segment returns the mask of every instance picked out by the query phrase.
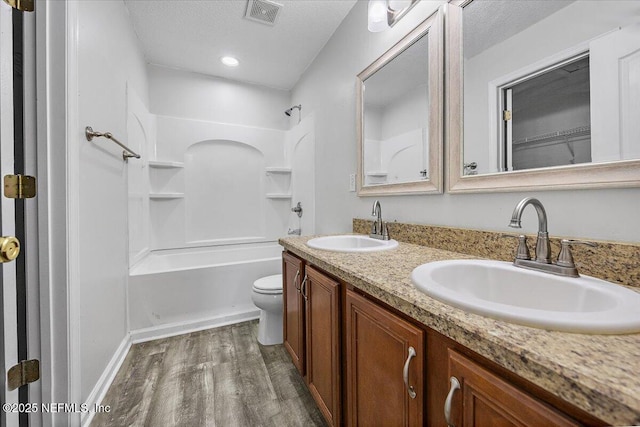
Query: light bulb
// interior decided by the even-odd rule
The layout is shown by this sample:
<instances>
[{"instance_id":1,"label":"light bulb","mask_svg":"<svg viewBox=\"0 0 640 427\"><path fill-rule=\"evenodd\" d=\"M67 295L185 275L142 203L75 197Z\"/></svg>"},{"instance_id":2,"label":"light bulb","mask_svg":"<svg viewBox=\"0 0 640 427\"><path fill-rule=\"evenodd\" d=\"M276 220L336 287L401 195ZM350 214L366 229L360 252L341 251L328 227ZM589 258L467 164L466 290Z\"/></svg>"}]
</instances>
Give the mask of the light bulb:
<instances>
[{"instance_id":1,"label":"light bulb","mask_svg":"<svg viewBox=\"0 0 640 427\"><path fill-rule=\"evenodd\" d=\"M388 9L386 0L370 0L368 4L368 30L372 32L380 32L385 30L389 28L387 14Z\"/></svg>"}]
</instances>

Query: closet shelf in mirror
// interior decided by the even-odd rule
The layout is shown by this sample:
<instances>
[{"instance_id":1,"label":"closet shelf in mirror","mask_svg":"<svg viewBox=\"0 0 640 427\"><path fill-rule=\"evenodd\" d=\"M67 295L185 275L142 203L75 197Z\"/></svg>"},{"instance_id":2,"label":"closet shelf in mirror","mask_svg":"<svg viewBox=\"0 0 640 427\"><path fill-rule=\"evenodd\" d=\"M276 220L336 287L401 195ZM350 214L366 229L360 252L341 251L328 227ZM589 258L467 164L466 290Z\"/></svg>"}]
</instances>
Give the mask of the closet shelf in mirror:
<instances>
[{"instance_id":1,"label":"closet shelf in mirror","mask_svg":"<svg viewBox=\"0 0 640 427\"><path fill-rule=\"evenodd\" d=\"M292 169L287 167L266 167L265 170L267 174L290 174L292 173Z\"/></svg>"},{"instance_id":2,"label":"closet shelf in mirror","mask_svg":"<svg viewBox=\"0 0 640 427\"><path fill-rule=\"evenodd\" d=\"M549 142L563 142L575 139L580 139L586 136L590 136L591 130L590 126L581 126L575 128L559 131L523 138L514 141L513 146L526 144L528 145Z\"/></svg>"},{"instance_id":3,"label":"closet shelf in mirror","mask_svg":"<svg viewBox=\"0 0 640 427\"><path fill-rule=\"evenodd\" d=\"M184 167L184 163L180 162L170 161L166 161L150 160L148 163L151 168L165 169L174 168L182 168Z\"/></svg>"},{"instance_id":4,"label":"closet shelf in mirror","mask_svg":"<svg viewBox=\"0 0 640 427\"><path fill-rule=\"evenodd\" d=\"M184 198L184 193L172 193L166 192L168 193L150 193L148 197L152 200L167 199L177 199Z\"/></svg>"},{"instance_id":5,"label":"closet shelf in mirror","mask_svg":"<svg viewBox=\"0 0 640 427\"><path fill-rule=\"evenodd\" d=\"M267 193L266 196L266 198L271 199L290 199L292 198L292 194L288 193Z\"/></svg>"}]
</instances>

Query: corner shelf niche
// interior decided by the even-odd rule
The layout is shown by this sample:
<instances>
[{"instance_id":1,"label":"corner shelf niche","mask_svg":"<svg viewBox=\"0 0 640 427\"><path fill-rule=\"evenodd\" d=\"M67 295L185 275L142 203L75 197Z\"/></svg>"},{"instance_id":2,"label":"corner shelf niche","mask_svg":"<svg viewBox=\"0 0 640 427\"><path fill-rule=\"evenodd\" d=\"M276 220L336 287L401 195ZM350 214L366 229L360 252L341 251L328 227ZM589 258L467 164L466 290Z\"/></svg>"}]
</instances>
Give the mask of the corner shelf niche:
<instances>
[{"instance_id":1,"label":"corner shelf niche","mask_svg":"<svg viewBox=\"0 0 640 427\"><path fill-rule=\"evenodd\" d=\"M283 166L274 166L270 167L266 167L265 170L267 177L266 188L267 188L265 196L267 199L280 200L289 200L292 198L291 189L292 168Z\"/></svg>"},{"instance_id":2,"label":"corner shelf niche","mask_svg":"<svg viewBox=\"0 0 640 427\"><path fill-rule=\"evenodd\" d=\"M183 173L184 167L184 163L175 161L161 160L149 160L149 178L150 182L149 199L153 201L162 200L182 199L185 197L184 190L184 177Z\"/></svg>"}]
</instances>

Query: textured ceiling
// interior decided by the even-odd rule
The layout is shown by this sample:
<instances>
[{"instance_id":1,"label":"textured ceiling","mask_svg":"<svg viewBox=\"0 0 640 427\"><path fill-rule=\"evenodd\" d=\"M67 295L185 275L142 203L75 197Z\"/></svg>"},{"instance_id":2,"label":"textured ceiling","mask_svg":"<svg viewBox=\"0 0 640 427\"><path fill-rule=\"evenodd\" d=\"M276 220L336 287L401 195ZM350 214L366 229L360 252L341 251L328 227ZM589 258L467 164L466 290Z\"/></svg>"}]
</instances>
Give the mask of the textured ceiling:
<instances>
[{"instance_id":1,"label":"textured ceiling","mask_svg":"<svg viewBox=\"0 0 640 427\"><path fill-rule=\"evenodd\" d=\"M292 88L355 4L357 0L276 0L283 5L274 27L244 19L248 0L124 0L130 13L134 28L141 42L147 62L252 83L288 90ZM237 68L230 68L222 65L219 58L226 55L235 56L241 63Z\"/></svg>"},{"instance_id":2,"label":"textured ceiling","mask_svg":"<svg viewBox=\"0 0 640 427\"><path fill-rule=\"evenodd\" d=\"M463 9L463 31L464 45L463 50L465 58L470 58L478 54L503 40L508 38L574 2L576 0L517 0L475 0Z\"/></svg>"}]
</instances>

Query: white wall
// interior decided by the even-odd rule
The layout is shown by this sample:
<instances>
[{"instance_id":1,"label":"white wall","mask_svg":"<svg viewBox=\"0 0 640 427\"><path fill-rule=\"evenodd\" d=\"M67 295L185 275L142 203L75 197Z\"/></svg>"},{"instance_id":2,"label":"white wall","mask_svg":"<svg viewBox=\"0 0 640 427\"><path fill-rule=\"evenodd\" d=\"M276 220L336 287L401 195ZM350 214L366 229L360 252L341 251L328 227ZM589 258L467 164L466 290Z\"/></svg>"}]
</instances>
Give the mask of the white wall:
<instances>
[{"instance_id":1,"label":"white wall","mask_svg":"<svg viewBox=\"0 0 640 427\"><path fill-rule=\"evenodd\" d=\"M289 129L293 119L285 116L284 111L291 106L289 91L268 88L200 74L157 66L148 65L150 112L159 115L234 124L285 130ZM292 115L297 119L297 111Z\"/></svg>"},{"instance_id":2,"label":"white wall","mask_svg":"<svg viewBox=\"0 0 640 427\"><path fill-rule=\"evenodd\" d=\"M374 198L358 198L356 194L348 191L348 175L356 170L355 76L429 15L442 2L422 1L393 28L383 33L371 33L366 29L367 2L358 2L293 89L292 98L304 105L303 114L314 113L316 125L316 192L317 206L316 229L318 233L350 232L352 217L368 218ZM440 225L502 231L513 231L507 227L512 210L520 199L527 196L538 197L545 205L549 218L549 231L554 235L636 242L640 241L640 227L636 226L640 210L640 189L611 189L605 190L542 191L492 194L406 196L382 197L383 219ZM533 211L525 213L523 224L525 233L535 231L537 224Z\"/></svg>"},{"instance_id":3,"label":"white wall","mask_svg":"<svg viewBox=\"0 0 640 427\"><path fill-rule=\"evenodd\" d=\"M81 141L79 159L79 191L78 258L80 305L80 325L71 324L71 328L80 328L81 398L85 401L128 332L126 313L126 290L128 273L127 238L127 165L122 159L122 149L103 137L92 142ZM127 85L134 88L143 101L147 102L148 93L145 64L123 2L107 1L83 1L78 3L78 75L79 134L88 125L99 131L109 131L127 145Z\"/></svg>"}]
</instances>

